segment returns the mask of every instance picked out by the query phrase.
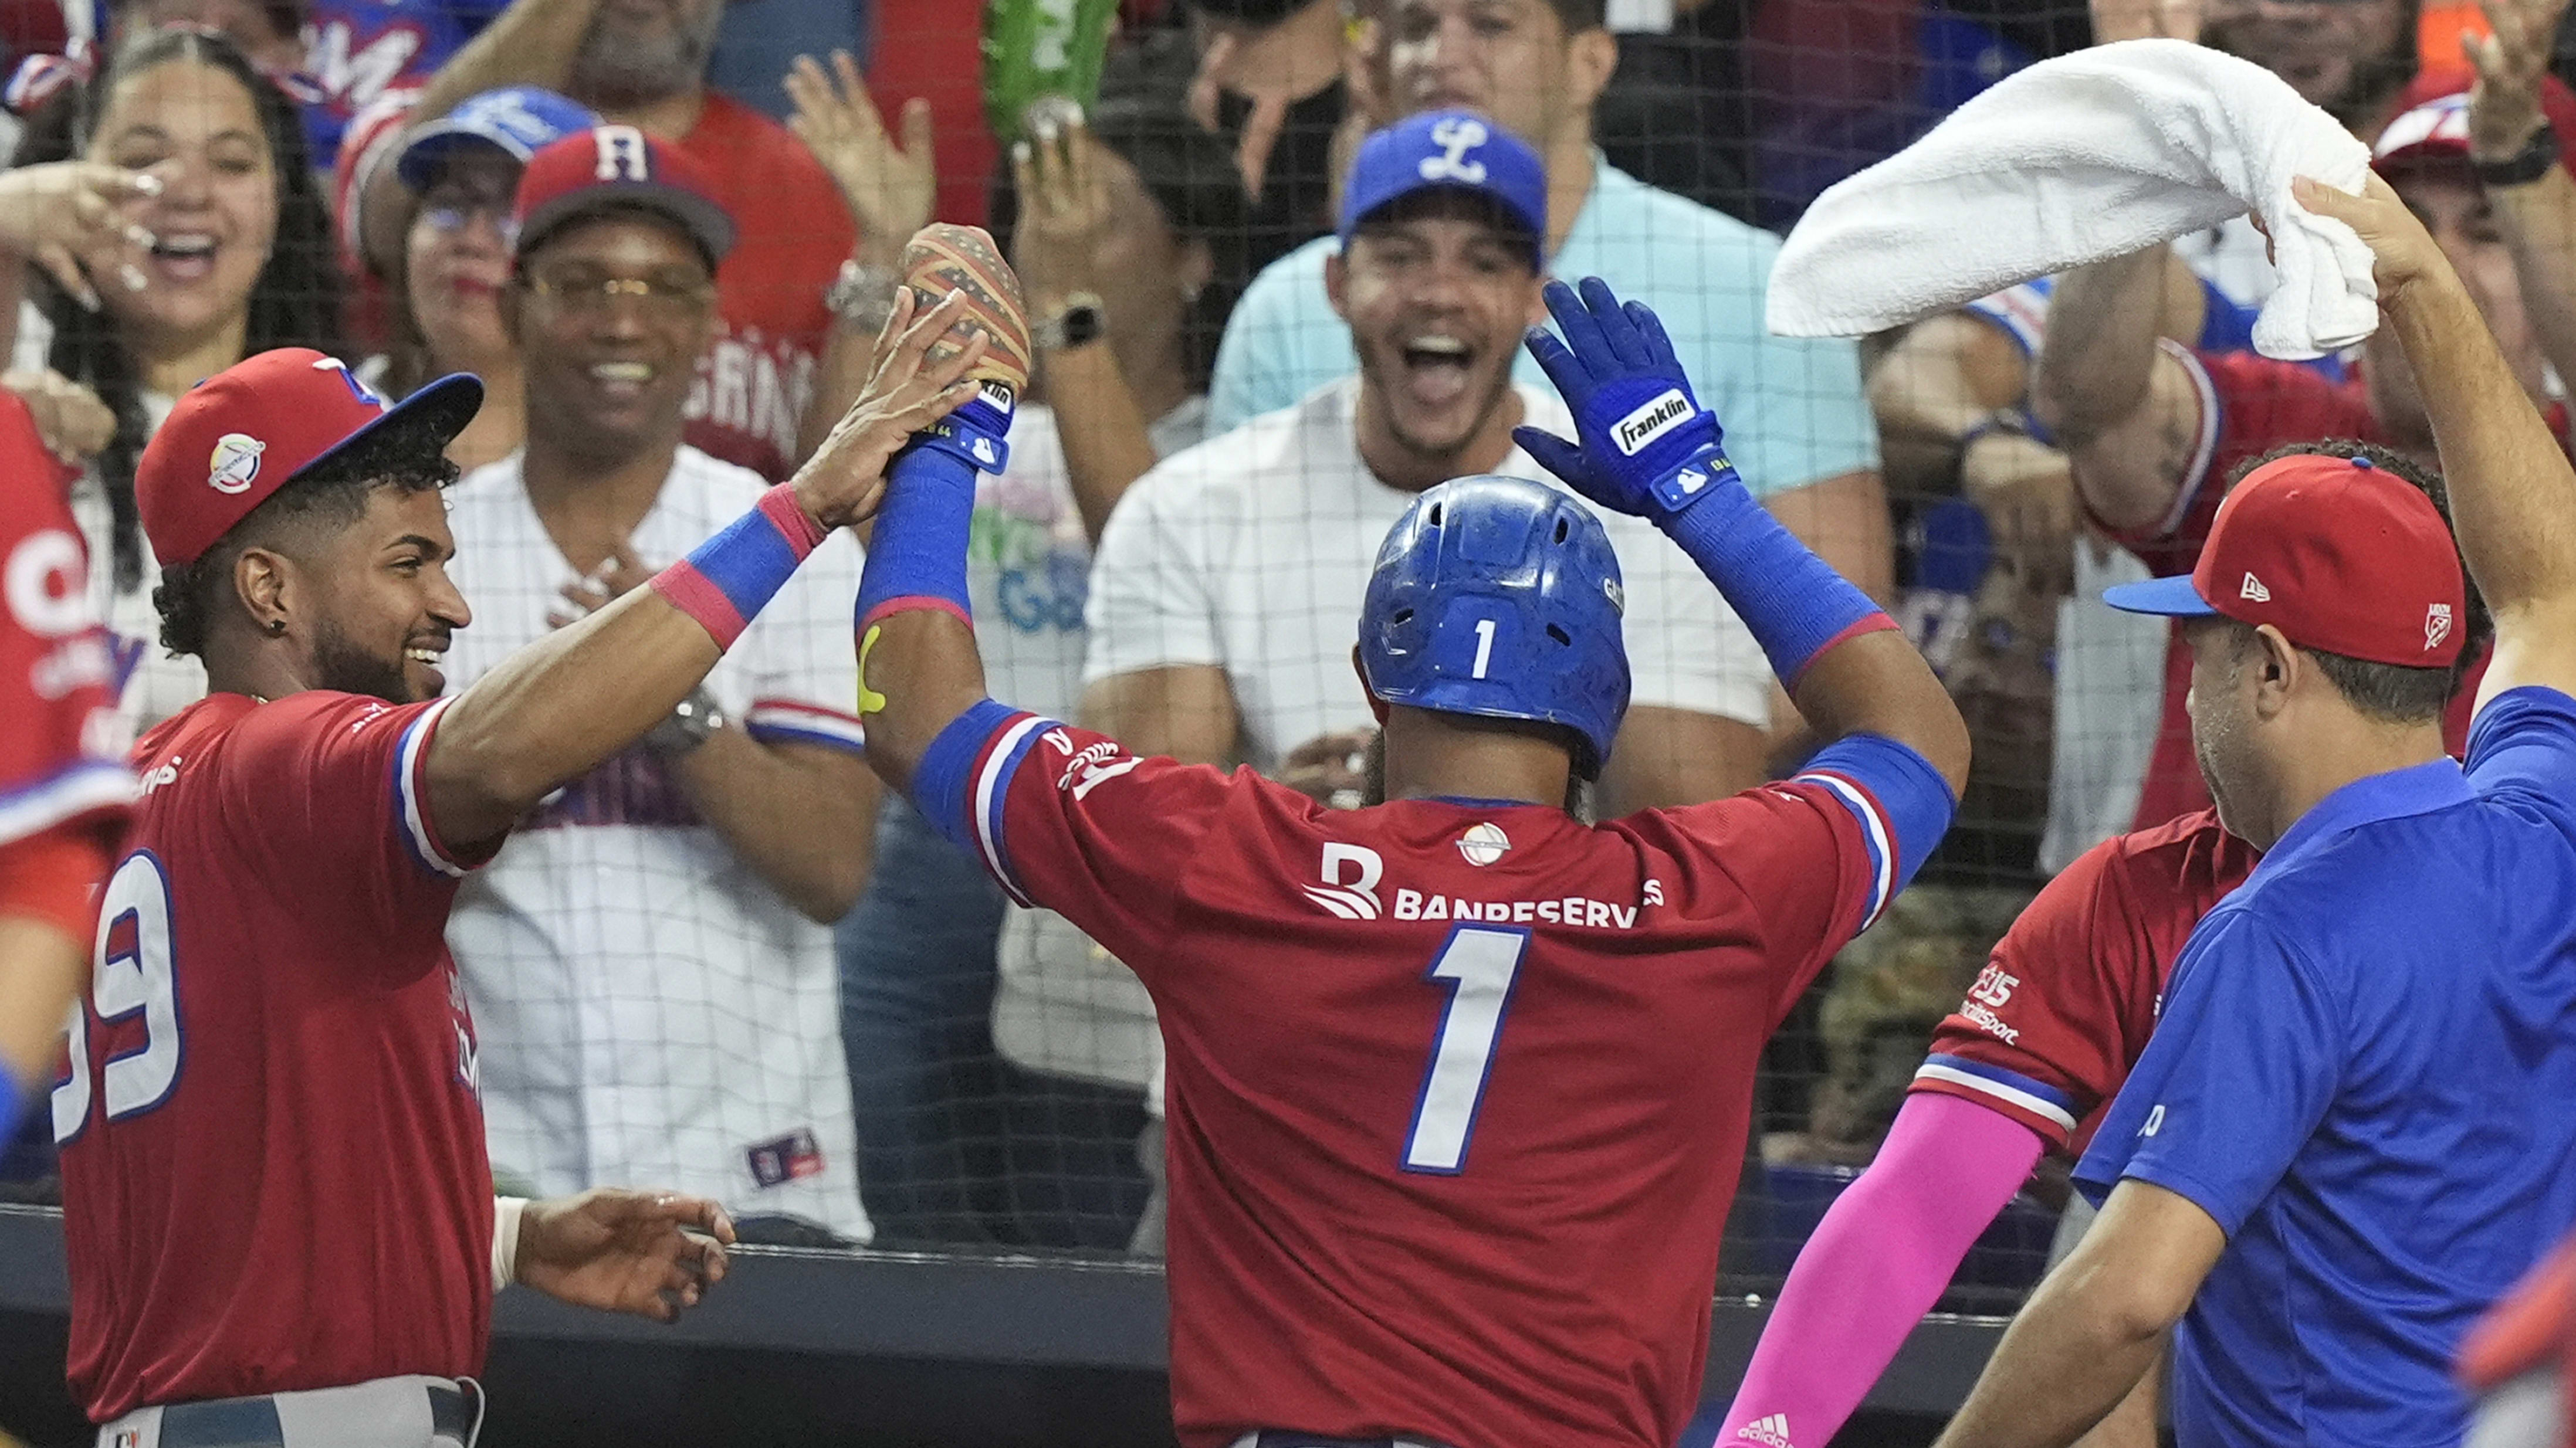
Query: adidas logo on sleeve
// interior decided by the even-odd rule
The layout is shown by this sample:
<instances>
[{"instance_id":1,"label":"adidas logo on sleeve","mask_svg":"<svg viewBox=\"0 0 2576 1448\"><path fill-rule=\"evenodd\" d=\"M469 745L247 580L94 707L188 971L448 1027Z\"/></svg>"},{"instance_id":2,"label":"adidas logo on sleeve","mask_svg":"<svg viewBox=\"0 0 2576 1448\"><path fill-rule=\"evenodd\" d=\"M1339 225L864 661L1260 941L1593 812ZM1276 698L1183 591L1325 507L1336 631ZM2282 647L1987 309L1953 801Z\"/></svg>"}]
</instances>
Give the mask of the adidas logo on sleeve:
<instances>
[{"instance_id":1,"label":"adidas logo on sleeve","mask_svg":"<svg viewBox=\"0 0 2576 1448\"><path fill-rule=\"evenodd\" d=\"M1770 1414L1740 1428L1736 1435L1738 1439L1765 1445L1765 1448L1794 1448L1785 1414Z\"/></svg>"}]
</instances>

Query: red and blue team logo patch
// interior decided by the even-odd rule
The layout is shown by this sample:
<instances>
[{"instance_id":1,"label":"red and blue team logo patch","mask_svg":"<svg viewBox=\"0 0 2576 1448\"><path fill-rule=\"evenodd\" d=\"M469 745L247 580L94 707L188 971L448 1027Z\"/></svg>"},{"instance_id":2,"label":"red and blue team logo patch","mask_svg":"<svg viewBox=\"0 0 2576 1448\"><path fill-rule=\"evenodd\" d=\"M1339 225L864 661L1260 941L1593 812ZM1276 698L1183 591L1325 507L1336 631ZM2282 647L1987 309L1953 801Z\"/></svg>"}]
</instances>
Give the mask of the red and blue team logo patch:
<instances>
[{"instance_id":1,"label":"red and blue team logo patch","mask_svg":"<svg viewBox=\"0 0 2576 1448\"><path fill-rule=\"evenodd\" d=\"M801 1128L790 1134L751 1146L746 1153L748 1168L757 1185L763 1188L777 1187L790 1181L820 1175L825 1169L825 1162L816 1136L811 1128Z\"/></svg>"}]
</instances>

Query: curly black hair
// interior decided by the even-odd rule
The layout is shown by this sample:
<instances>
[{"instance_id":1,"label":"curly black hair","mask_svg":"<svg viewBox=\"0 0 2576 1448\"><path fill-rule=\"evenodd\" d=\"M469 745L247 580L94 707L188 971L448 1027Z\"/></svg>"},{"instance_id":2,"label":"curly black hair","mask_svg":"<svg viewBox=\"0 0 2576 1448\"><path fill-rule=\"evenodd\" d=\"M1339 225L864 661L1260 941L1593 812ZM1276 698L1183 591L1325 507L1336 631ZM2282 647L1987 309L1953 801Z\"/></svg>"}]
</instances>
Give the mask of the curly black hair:
<instances>
[{"instance_id":1,"label":"curly black hair","mask_svg":"<svg viewBox=\"0 0 2576 1448\"><path fill-rule=\"evenodd\" d=\"M334 356L346 351L341 325L341 288L329 209L312 169L299 115L292 101L227 39L202 30L174 28L144 32L125 45L96 80L56 95L29 122L12 164L23 165L77 158L85 152L119 79L171 62L188 61L225 71L251 94L276 171L279 217L270 254L250 293L244 355L280 347L307 346ZM119 592L135 588L143 579L144 557L134 493L135 466L151 431L141 400L140 369L108 313L88 311L39 271L32 271L35 299L54 331L47 365L96 393L116 417L114 434L96 462L113 517L114 578Z\"/></svg>"}]
</instances>

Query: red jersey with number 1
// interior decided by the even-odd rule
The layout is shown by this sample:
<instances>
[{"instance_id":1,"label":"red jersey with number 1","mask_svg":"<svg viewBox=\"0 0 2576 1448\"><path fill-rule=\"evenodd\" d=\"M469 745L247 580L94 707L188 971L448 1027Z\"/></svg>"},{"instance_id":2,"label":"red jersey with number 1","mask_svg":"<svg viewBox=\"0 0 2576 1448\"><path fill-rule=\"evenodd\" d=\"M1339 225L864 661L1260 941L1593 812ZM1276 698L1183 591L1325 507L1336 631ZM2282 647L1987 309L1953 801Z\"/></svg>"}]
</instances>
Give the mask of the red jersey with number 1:
<instances>
[{"instance_id":1,"label":"red jersey with number 1","mask_svg":"<svg viewBox=\"0 0 2576 1448\"><path fill-rule=\"evenodd\" d=\"M163 722L135 750L146 796L103 897L95 984L52 1108L62 1162L72 1315L69 1379L92 1420L104 1422L141 1405L337 1386L396 1374L467 1375L480 1371L489 1330L492 1187L474 1078L474 1035L443 933L455 888L472 863L438 841L421 804L421 765L446 700L400 707L356 695L314 690L268 703L217 693Z\"/></svg>"},{"instance_id":2,"label":"red jersey with number 1","mask_svg":"<svg viewBox=\"0 0 2576 1448\"><path fill-rule=\"evenodd\" d=\"M1065 915L1135 970L1155 998L1167 1048L1172 1390L1182 1444L1218 1448L1255 1427L1479 1445L1562 1443L1670 1448L1698 1400L1722 1226L1744 1151L1755 1067L1764 1039L1823 965L1882 905L1892 886L1891 832L1877 800L1847 777L1816 774L1693 808L1651 811L1591 828L1553 807L1429 799L1335 812L1261 776L1130 756L1107 737L1018 713L986 737L966 786L967 834L1006 889Z\"/></svg>"}]
</instances>

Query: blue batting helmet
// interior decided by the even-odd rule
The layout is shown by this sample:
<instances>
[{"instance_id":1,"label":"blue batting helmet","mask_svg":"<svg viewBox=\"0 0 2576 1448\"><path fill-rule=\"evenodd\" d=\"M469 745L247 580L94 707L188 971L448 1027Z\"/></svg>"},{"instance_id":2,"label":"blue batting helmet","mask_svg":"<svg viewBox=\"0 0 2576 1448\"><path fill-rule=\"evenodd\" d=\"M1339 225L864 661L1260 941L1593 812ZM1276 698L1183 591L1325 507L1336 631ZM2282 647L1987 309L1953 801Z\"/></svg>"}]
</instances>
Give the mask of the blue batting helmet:
<instances>
[{"instance_id":1,"label":"blue batting helmet","mask_svg":"<svg viewBox=\"0 0 2576 1448\"><path fill-rule=\"evenodd\" d=\"M1579 738L1574 767L1584 777L1597 777L1629 702L1631 680L1620 629L1624 598L1618 562L1602 525L1579 500L1534 481L1495 474L1449 480L1424 492L1394 525L1378 554L1366 593L1360 631L1360 660L1369 691L1383 702L1452 713L1532 721L1565 727Z\"/></svg>"}]
</instances>

